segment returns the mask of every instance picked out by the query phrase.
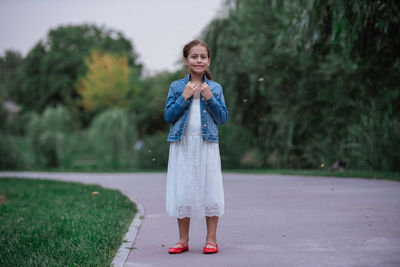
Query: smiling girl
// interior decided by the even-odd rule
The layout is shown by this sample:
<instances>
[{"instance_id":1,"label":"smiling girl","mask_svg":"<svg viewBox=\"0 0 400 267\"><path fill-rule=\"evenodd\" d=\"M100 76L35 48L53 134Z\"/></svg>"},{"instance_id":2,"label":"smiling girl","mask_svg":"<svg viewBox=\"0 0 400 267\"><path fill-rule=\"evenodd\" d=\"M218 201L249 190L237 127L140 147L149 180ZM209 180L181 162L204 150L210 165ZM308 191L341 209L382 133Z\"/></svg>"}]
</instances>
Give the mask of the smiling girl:
<instances>
[{"instance_id":1,"label":"smiling girl","mask_svg":"<svg viewBox=\"0 0 400 267\"><path fill-rule=\"evenodd\" d=\"M170 254L177 254L188 250L190 219L194 217L205 217L207 228L206 242L202 252L206 254L218 252L216 234L219 216L224 213L224 194L218 140L218 125L224 124L228 117L228 111L225 102L221 85L213 81L208 69L210 64L210 54L208 46L200 40L193 40L183 47L183 60L189 72L184 79L172 82L167 96L164 114L165 120L172 125L168 137L170 144L166 192L166 211L171 216L177 217L179 232L179 242L168 250Z\"/></svg>"}]
</instances>

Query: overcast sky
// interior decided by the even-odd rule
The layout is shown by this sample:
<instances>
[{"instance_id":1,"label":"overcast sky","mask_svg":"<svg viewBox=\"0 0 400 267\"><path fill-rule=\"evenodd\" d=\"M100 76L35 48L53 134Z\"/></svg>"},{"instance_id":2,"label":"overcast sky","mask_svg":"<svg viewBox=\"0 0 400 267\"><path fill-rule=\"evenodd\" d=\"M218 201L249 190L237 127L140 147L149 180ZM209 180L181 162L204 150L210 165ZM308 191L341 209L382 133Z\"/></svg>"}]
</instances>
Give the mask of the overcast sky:
<instances>
[{"instance_id":1,"label":"overcast sky","mask_svg":"<svg viewBox=\"0 0 400 267\"><path fill-rule=\"evenodd\" d=\"M91 23L121 32L131 41L140 61L148 72L153 73L164 70L175 70L180 66L175 63L181 59L181 51L184 44L193 39L198 37L211 20L219 15L224 0L204 0L200 1L190 0L69 0L0 0L0 54L4 56L4 51L8 49L18 50L25 56L40 39L44 40L49 29L53 29L60 25Z\"/></svg>"}]
</instances>

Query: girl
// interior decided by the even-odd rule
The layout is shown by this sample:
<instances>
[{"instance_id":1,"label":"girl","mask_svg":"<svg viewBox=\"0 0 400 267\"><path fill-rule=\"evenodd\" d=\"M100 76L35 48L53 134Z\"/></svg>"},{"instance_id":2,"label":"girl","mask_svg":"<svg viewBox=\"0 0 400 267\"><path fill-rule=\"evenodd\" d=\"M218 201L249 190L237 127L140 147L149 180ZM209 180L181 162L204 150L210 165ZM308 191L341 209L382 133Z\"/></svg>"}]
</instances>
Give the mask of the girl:
<instances>
[{"instance_id":1,"label":"girl","mask_svg":"<svg viewBox=\"0 0 400 267\"><path fill-rule=\"evenodd\" d=\"M190 218L195 217L205 216L207 228L206 244L203 249L205 254L218 252L216 234L218 219L224 212L224 195L218 141L218 130L217 125L222 125L227 121L228 113L224 99L221 85L211 80L211 75L208 69L210 62L210 54L208 46L200 40L194 40L183 46L183 60L189 71L184 79L175 81L171 84L166 101L164 117L167 122L172 124L168 137L170 144L166 192L166 210L169 215L177 217L179 232L179 242L169 249L169 253L174 254L189 250L189 230Z\"/></svg>"}]
</instances>

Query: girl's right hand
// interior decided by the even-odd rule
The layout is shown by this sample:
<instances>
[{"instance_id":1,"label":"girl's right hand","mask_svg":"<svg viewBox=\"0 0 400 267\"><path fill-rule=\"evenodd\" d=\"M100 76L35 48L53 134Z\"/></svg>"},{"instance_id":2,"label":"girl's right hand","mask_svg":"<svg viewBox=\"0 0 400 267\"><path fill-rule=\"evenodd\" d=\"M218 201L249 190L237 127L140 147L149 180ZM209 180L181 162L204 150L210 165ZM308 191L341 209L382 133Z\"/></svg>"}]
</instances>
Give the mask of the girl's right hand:
<instances>
[{"instance_id":1,"label":"girl's right hand","mask_svg":"<svg viewBox=\"0 0 400 267\"><path fill-rule=\"evenodd\" d=\"M182 94L185 99L187 100L194 94L196 90L196 86L194 82L189 81L186 85Z\"/></svg>"}]
</instances>

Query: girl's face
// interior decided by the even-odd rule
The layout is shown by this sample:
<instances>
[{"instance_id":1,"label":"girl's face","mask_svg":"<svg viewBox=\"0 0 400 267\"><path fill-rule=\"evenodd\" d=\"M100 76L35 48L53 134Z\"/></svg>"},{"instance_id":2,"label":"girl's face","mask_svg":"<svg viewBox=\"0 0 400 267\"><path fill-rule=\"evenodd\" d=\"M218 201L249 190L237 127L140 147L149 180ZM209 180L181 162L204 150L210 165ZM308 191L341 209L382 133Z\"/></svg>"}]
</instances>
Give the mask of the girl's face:
<instances>
[{"instance_id":1,"label":"girl's face","mask_svg":"<svg viewBox=\"0 0 400 267\"><path fill-rule=\"evenodd\" d=\"M204 46L200 45L199 45L192 47L189 52L188 58L184 58L184 63L192 74L198 74L202 75L207 69L210 63L210 60L208 56L207 50Z\"/></svg>"}]
</instances>

